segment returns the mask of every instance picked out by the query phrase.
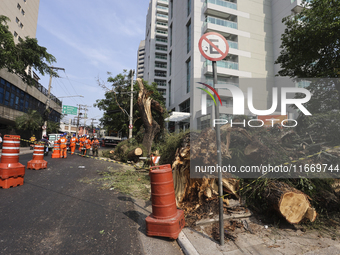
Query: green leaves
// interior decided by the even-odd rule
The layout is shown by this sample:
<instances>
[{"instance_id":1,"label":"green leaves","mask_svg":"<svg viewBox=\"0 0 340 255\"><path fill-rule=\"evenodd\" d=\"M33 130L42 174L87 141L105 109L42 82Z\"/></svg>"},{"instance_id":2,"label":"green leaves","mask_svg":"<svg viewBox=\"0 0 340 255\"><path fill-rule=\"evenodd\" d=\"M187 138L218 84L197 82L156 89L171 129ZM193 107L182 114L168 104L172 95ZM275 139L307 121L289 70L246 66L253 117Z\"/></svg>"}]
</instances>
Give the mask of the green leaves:
<instances>
[{"instance_id":1,"label":"green leaves","mask_svg":"<svg viewBox=\"0 0 340 255\"><path fill-rule=\"evenodd\" d=\"M5 68L10 72L18 74L25 83L31 84L33 80L30 75L25 72L28 67L32 67L38 71L43 75L48 74L58 78L58 76L56 72L49 68L49 65L56 61L55 57L47 52L46 48L38 45L37 39L33 38L26 37L25 39L21 39L17 44L15 44L13 35L8 29L7 21L10 21L8 17L0 15L0 69Z\"/></svg>"}]
</instances>

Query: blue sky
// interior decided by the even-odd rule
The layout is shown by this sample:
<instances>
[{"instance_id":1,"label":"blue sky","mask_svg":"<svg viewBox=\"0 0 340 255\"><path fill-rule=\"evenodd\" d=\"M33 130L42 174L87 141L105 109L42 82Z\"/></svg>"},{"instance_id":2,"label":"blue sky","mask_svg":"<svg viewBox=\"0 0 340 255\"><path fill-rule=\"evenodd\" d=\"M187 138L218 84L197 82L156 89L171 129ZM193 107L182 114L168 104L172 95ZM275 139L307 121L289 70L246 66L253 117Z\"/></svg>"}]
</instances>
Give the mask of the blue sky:
<instances>
[{"instance_id":1,"label":"blue sky","mask_svg":"<svg viewBox=\"0 0 340 255\"><path fill-rule=\"evenodd\" d=\"M51 93L58 97L80 95L85 98L76 97L60 98L64 105L78 106L76 104L85 104L91 106L88 111L88 117L97 119L97 123L103 112L93 106L96 100L104 98L105 91L99 87L96 81L98 77L106 82L108 76L106 72L111 72L113 76L120 73L125 69L136 69L138 45L145 37L145 23L149 0L129 0L125 1L111 0L63 0L51 1L40 1L39 13L36 37L40 46L46 47L48 52L55 56L57 61L53 66L65 68L65 72L57 71L62 78L53 78ZM49 81L49 76L40 76L40 83L47 88ZM90 120L87 120L86 124L90 124ZM69 114L68 118L73 116Z\"/></svg>"}]
</instances>

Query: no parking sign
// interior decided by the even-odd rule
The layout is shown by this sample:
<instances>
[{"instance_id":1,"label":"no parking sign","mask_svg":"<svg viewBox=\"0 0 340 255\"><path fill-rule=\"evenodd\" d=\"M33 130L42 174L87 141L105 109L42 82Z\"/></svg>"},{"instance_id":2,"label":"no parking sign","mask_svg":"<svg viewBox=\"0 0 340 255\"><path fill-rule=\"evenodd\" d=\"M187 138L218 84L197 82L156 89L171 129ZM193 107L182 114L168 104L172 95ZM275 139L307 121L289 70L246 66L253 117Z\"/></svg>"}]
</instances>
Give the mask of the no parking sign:
<instances>
[{"instance_id":1,"label":"no parking sign","mask_svg":"<svg viewBox=\"0 0 340 255\"><path fill-rule=\"evenodd\" d=\"M210 32L205 34L200 38L199 43L199 49L202 55L207 59L213 61L219 61L225 58L228 54L229 50L229 46L227 40L221 35L215 32Z\"/></svg>"}]
</instances>

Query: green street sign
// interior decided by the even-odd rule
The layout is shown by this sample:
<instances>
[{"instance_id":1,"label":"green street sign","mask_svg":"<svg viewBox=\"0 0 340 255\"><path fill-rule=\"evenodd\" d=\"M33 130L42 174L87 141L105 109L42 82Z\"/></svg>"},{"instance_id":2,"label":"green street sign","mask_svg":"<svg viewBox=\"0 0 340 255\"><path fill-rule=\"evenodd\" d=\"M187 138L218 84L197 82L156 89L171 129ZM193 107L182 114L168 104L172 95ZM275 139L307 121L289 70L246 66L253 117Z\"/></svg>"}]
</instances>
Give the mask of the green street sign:
<instances>
[{"instance_id":1,"label":"green street sign","mask_svg":"<svg viewBox=\"0 0 340 255\"><path fill-rule=\"evenodd\" d=\"M64 114L77 115L77 112L78 108L73 106L63 105L62 113Z\"/></svg>"}]
</instances>

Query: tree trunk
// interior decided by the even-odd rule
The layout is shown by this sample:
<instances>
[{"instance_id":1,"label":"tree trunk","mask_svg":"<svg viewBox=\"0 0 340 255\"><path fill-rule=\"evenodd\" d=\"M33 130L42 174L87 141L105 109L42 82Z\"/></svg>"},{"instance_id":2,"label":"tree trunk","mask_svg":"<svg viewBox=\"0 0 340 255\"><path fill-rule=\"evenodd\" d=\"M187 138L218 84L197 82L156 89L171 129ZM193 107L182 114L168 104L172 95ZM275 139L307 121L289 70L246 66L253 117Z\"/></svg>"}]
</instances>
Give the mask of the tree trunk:
<instances>
[{"instance_id":1,"label":"tree trunk","mask_svg":"<svg viewBox=\"0 0 340 255\"><path fill-rule=\"evenodd\" d=\"M307 195L300 191L288 185L288 184L276 181L271 181L266 187L263 194L266 199L267 203L282 215L289 223L293 224L297 224L304 219L309 219L312 223L316 218L317 213L314 208L312 208L309 201L310 199Z\"/></svg>"},{"instance_id":2,"label":"tree trunk","mask_svg":"<svg viewBox=\"0 0 340 255\"><path fill-rule=\"evenodd\" d=\"M138 147L134 149L129 152L127 156L128 160L132 160L136 162L137 162L139 158L143 153L142 149Z\"/></svg>"},{"instance_id":3,"label":"tree trunk","mask_svg":"<svg viewBox=\"0 0 340 255\"><path fill-rule=\"evenodd\" d=\"M150 96L149 98L150 93L146 90L142 81L142 79L138 78L137 79L138 85L140 90L139 91L138 97L137 104L143 123L145 131L143 140L142 144L146 149L148 154L152 153L151 152L151 148L155 135L160 131L160 127L158 123L153 119L152 114L152 109L156 110L158 113L162 114L164 110L157 101L154 101Z\"/></svg>"}]
</instances>

